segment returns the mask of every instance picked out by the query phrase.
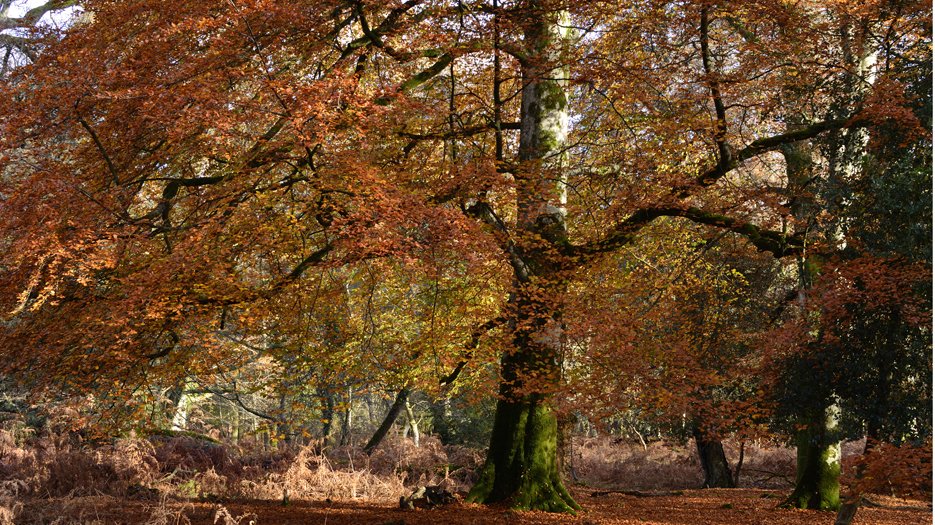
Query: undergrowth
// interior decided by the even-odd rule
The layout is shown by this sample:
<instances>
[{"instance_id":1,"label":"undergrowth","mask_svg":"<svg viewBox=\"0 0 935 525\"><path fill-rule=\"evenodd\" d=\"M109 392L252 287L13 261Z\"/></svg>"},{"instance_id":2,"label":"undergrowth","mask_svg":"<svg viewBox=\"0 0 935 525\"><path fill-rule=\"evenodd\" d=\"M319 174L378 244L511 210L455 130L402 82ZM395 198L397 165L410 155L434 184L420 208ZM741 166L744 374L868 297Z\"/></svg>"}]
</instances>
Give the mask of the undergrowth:
<instances>
[{"instance_id":1,"label":"undergrowth","mask_svg":"<svg viewBox=\"0 0 935 525\"><path fill-rule=\"evenodd\" d=\"M363 501L378 503L394 503L420 486L438 485L452 492L466 492L476 480L483 461L483 451L457 446L444 446L433 436L425 436L418 448L408 440L391 435L370 457L353 445L322 450L319 443L275 449L243 448L188 436L127 437L93 445L83 442L78 433L32 435L0 429L0 525L19 524L93 525L101 522L94 509L119 507L121 501L136 500L148 511L147 525L184 525L190 523L187 513L195 501L216 504L215 523L246 525L255 521L255 517L233 515L223 503L246 500L274 500L287 505L293 500ZM637 490L698 488L701 483L701 469L692 446L658 442L644 446L603 438L574 438L572 458L566 463L575 483L589 487ZM741 487L787 488L794 477L795 453L791 448L747 442L741 478ZM734 465L739 455L738 443L724 443L729 461ZM845 446L845 457L859 454L863 444L853 443Z\"/></svg>"}]
</instances>

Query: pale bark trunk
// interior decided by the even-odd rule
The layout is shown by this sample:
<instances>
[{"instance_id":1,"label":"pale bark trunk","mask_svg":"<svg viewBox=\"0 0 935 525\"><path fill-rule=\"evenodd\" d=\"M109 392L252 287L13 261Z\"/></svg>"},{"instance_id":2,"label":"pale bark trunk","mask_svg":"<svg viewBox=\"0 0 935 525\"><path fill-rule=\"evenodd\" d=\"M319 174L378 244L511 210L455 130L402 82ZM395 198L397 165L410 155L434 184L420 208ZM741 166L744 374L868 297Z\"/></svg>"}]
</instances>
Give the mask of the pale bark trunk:
<instances>
[{"instance_id":1,"label":"pale bark trunk","mask_svg":"<svg viewBox=\"0 0 935 525\"><path fill-rule=\"evenodd\" d=\"M407 398L404 404L405 413L407 418L405 428L403 434L404 438L411 434L414 446L419 447L420 443L420 431L418 426L418 422L414 414L410 403Z\"/></svg>"},{"instance_id":2,"label":"pale bark trunk","mask_svg":"<svg viewBox=\"0 0 935 525\"><path fill-rule=\"evenodd\" d=\"M176 404L170 427L172 431L185 431L188 427L189 418L192 407L197 401L199 395L190 393L189 388L195 385L190 381L184 381L179 388Z\"/></svg>"},{"instance_id":3,"label":"pale bark trunk","mask_svg":"<svg viewBox=\"0 0 935 525\"><path fill-rule=\"evenodd\" d=\"M352 388L348 387L347 394L347 403L343 415L342 428L340 440L340 445L343 446L348 445L351 439L352 412L353 392Z\"/></svg>"}]
</instances>

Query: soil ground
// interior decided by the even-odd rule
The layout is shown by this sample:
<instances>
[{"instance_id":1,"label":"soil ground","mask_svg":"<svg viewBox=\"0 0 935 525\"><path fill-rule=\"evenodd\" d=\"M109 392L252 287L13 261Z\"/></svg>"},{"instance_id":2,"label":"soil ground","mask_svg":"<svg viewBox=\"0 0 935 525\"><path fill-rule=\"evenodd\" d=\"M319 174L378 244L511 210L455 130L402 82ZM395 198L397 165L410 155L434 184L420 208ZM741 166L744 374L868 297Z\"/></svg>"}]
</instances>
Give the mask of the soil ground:
<instances>
[{"instance_id":1,"label":"soil ground","mask_svg":"<svg viewBox=\"0 0 935 525\"><path fill-rule=\"evenodd\" d=\"M54 523L99 525L122 524L178 525L190 523L194 525L303 525L316 524L339 525L362 524L389 525L482 524L512 524L537 525L570 523L584 525L820 525L832 525L835 517L834 513L776 508L784 493L754 489L685 490L673 495L642 497L621 494L591 495L592 489L577 486L571 490L584 509L577 516L559 515L540 512L517 512L506 508L457 503L433 509L402 510L388 503L358 502L321 502L293 501L286 505L279 501L233 501L207 502L119 500L111 497L95 497L23 501L15 523ZM884 508L861 507L854 525L919 525L932 523L931 502L874 497Z\"/></svg>"}]
</instances>

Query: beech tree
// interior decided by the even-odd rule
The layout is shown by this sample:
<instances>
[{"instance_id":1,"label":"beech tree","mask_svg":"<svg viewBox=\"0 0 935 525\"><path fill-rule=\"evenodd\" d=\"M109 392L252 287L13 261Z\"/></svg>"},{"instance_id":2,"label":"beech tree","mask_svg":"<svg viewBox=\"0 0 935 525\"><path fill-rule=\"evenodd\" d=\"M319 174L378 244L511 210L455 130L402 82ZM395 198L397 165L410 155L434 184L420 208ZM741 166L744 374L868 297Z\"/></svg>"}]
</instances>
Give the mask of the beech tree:
<instances>
[{"instance_id":1,"label":"beech tree","mask_svg":"<svg viewBox=\"0 0 935 525\"><path fill-rule=\"evenodd\" d=\"M639 232L664 216L741 236L755 249L780 257L803 253L807 241L775 186L791 183L776 170L780 148L836 130L861 128L904 117L899 78L854 100L834 96L834 84L811 82L848 69L840 56L825 53L836 32L819 13L834 8L847 20L870 16L893 29L874 35L883 47L925 40L928 34L903 20L931 12L924 3L876 4L854 11L836 2L763 3L563 1L329 0L325 2L89 0L86 18L2 86L0 242L10 256L2 269L3 366L37 386L131 398L136 385L189 373L209 375L231 355L217 333L232 325L242 334L261 334L290 313L290 299L318 297L313 272L376 261L435 261L448 272L466 276L477 293L459 299L471 328L450 336L438 361L454 371L416 374L414 381L452 380L483 356L476 340L498 334L499 396L486 466L469 500L562 512L578 508L562 483L556 459L557 425L553 396L562 388L566 298L577 274L623 249L638 249ZM790 127L781 110L789 76L817 88L800 103L839 109Z\"/></svg>"}]
</instances>

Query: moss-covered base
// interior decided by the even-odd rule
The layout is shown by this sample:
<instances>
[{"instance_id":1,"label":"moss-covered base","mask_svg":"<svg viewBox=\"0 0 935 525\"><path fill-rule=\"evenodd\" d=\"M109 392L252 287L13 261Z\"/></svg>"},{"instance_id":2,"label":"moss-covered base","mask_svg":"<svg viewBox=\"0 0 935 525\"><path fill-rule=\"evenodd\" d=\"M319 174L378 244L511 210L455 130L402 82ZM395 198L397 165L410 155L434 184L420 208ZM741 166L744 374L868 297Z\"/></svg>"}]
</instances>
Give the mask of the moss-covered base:
<instances>
[{"instance_id":1,"label":"moss-covered base","mask_svg":"<svg viewBox=\"0 0 935 525\"><path fill-rule=\"evenodd\" d=\"M554 478L545 480L527 479L520 484L509 498L505 498L513 508L521 510L542 510L548 512L575 514L581 507L577 504L564 486L560 479ZM495 467L485 467L481 478L474 486L467 497L467 502L484 503L496 503L503 500L491 497L495 480Z\"/></svg>"},{"instance_id":2,"label":"moss-covered base","mask_svg":"<svg viewBox=\"0 0 935 525\"><path fill-rule=\"evenodd\" d=\"M542 399L537 396L529 396L517 401L499 401L487 460L480 479L471 490L467 498L468 502L487 503L509 502L514 508L528 510L541 510L550 512L573 513L580 508L563 485L557 466L557 423L554 413L542 403Z\"/></svg>"},{"instance_id":3,"label":"moss-covered base","mask_svg":"<svg viewBox=\"0 0 935 525\"><path fill-rule=\"evenodd\" d=\"M837 511L840 507L840 443L825 444L819 429L812 428L799 431L797 438L797 472L795 489L783 505L803 509Z\"/></svg>"}]
</instances>

